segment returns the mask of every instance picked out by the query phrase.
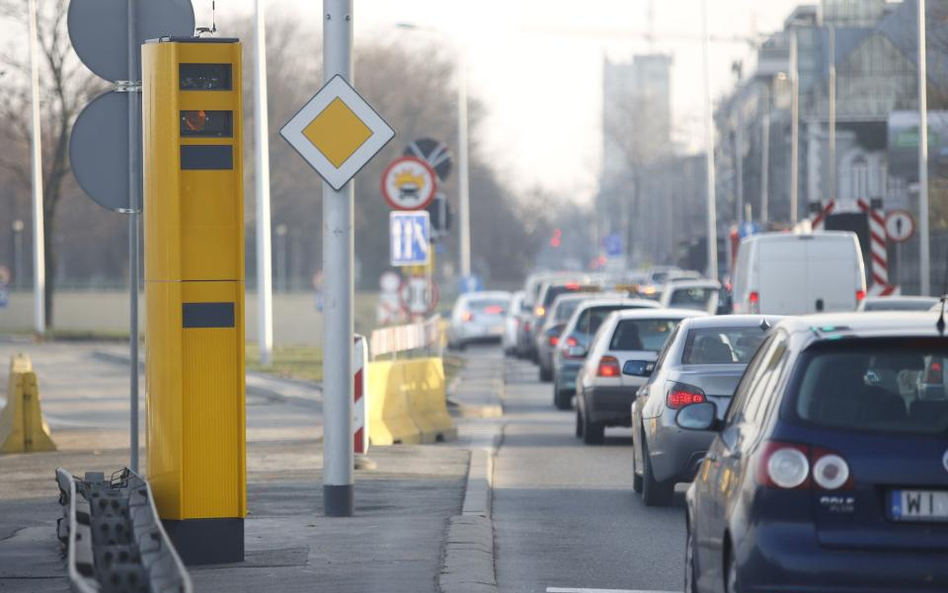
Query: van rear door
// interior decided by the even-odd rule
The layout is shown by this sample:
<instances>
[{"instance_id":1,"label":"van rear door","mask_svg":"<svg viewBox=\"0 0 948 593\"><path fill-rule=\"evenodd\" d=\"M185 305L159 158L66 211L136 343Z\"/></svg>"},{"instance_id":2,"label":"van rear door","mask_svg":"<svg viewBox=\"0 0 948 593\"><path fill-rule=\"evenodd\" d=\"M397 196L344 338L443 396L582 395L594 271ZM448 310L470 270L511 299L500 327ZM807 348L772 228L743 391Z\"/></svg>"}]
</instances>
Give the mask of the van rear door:
<instances>
[{"instance_id":1,"label":"van rear door","mask_svg":"<svg viewBox=\"0 0 948 593\"><path fill-rule=\"evenodd\" d=\"M759 284L755 287L752 282L749 291L759 290L760 314L794 315L801 314L807 311L807 305L804 301L807 297L807 289L805 285L807 276L807 259L806 242L797 236L787 236L786 240L772 241L760 241L758 248Z\"/></svg>"},{"instance_id":2,"label":"van rear door","mask_svg":"<svg viewBox=\"0 0 948 593\"><path fill-rule=\"evenodd\" d=\"M837 312L854 311L857 305L856 294L860 287L859 268L861 255L856 251L854 241L845 237L822 237L816 233L810 240L804 242L807 252L807 293L806 312Z\"/></svg>"}]
</instances>

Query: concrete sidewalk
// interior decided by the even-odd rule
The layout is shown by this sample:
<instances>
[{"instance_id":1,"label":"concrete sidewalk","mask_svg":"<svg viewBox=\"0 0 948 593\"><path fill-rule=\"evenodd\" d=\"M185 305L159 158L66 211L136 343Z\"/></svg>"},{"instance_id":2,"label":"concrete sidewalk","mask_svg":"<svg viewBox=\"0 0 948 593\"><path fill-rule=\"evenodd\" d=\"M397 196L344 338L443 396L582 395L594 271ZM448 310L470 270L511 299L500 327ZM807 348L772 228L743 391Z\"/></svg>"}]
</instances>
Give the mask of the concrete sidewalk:
<instances>
[{"instance_id":1,"label":"concrete sidewalk","mask_svg":"<svg viewBox=\"0 0 948 593\"><path fill-rule=\"evenodd\" d=\"M405 593L497 590L493 583L493 535L489 520L490 468L487 464L499 424L495 418L471 419L461 424L461 440L445 445L373 447L368 455L377 465L376 469L356 471L355 518L327 518L322 516L321 394L304 386L290 386L264 378L247 396L248 446L248 516L246 522L246 561L238 565L190 568L196 592L304 591ZM44 411L50 418L59 452L0 456L0 592L67 591L65 563L54 531L60 514L53 472L59 465L80 476L89 471L114 472L127 464L127 371L122 363L95 355L103 345L75 344L0 344L0 363L15 351L29 351L39 375ZM465 405L501 406L503 360L483 361L473 357L462 375L456 395Z\"/></svg>"}]
</instances>

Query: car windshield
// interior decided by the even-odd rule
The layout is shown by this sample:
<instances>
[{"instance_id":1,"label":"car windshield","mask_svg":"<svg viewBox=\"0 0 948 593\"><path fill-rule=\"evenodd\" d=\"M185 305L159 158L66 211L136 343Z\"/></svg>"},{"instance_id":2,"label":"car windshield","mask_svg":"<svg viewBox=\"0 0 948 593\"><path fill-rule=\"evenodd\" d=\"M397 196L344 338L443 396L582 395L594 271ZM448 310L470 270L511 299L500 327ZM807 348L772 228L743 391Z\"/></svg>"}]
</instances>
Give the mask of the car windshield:
<instances>
[{"instance_id":1,"label":"car windshield","mask_svg":"<svg viewBox=\"0 0 948 593\"><path fill-rule=\"evenodd\" d=\"M675 319L627 319L619 321L611 339L609 349L615 351L649 351L658 352L665 344L668 338L681 320Z\"/></svg>"},{"instance_id":2,"label":"car windshield","mask_svg":"<svg viewBox=\"0 0 948 593\"><path fill-rule=\"evenodd\" d=\"M902 340L881 340L839 341L829 345L821 345L805 355L792 409L799 419L826 428L850 429L881 433L948 434L948 392L946 388L944 367L948 362L948 343L941 339L906 339Z\"/></svg>"},{"instance_id":3,"label":"car windshield","mask_svg":"<svg viewBox=\"0 0 948 593\"><path fill-rule=\"evenodd\" d=\"M767 333L758 327L692 329L688 334L683 349L681 364L747 364L750 360L765 337Z\"/></svg>"},{"instance_id":4,"label":"car windshield","mask_svg":"<svg viewBox=\"0 0 948 593\"><path fill-rule=\"evenodd\" d=\"M575 331L589 335L595 334L599 329L602 323L612 312L629 308L621 305L604 305L591 307L584 309L580 314L576 322Z\"/></svg>"},{"instance_id":5,"label":"car windshield","mask_svg":"<svg viewBox=\"0 0 948 593\"><path fill-rule=\"evenodd\" d=\"M673 288L669 301L669 305L673 307L688 308L696 308L703 309L711 299L716 290L708 287L682 287L680 288Z\"/></svg>"},{"instance_id":6,"label":"car windshield","mask_svg":"<svg viewBox=\"0 0 948 593\"><path fill-rule=\"evenodd\" d=\"M472 299L468 304L467 309L475 313L481 313L495 315L505 315L510 302L503 299Z\"/></svg>"}]
</instances>

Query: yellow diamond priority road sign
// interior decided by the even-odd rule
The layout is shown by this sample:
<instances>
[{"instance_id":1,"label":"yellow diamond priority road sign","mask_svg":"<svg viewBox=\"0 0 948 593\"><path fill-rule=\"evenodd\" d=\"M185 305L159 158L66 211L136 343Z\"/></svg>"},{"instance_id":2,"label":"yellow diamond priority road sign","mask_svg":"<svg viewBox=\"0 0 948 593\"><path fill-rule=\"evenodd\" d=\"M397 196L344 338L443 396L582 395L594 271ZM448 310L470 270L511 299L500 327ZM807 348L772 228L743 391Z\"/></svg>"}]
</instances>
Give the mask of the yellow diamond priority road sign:
<instances>
[{"instance_id":1,"label":"yellow diamond priority road sign","mask_svg":"<svg viewBox=\"0 0 948 593\"><path fill-rule=\"evenodd\" d=\"M361 170L394 136L395 132L369 104L338 74L325 84L281 130L281 135L334 189L339 190Z\"/></svg>"}]
</instances>

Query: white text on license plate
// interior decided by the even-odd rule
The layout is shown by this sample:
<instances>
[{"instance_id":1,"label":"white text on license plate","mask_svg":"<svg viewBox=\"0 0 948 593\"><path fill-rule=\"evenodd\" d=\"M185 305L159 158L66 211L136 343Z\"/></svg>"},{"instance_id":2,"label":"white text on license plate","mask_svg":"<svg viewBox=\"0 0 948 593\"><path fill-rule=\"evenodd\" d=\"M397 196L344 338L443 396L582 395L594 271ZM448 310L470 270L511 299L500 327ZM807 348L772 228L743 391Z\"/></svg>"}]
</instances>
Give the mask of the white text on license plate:
<instances>
[{"instance_id":1,"label":"white text on license plate","mask_svg":"<svg viewBox=\"0 0 948 593\"><path fill-rule=\"evenodd\" d=\"M890 495L890 505L891 517L898 521L948 521L948 491L916 490L891 490Z\"/></svg>"}]
</instances>

